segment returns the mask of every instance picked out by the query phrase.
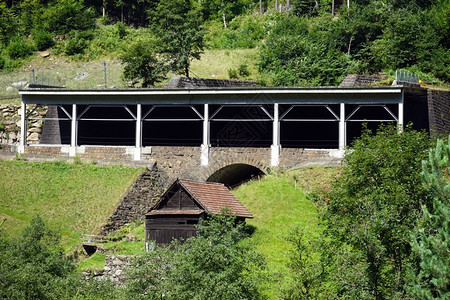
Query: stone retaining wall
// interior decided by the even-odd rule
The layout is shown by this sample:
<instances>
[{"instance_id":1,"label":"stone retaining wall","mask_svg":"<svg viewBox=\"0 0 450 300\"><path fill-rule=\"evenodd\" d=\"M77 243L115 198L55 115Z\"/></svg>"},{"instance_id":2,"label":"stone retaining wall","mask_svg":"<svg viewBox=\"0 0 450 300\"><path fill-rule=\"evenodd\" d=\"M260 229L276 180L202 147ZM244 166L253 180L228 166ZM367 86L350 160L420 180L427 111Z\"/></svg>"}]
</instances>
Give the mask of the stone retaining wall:
<instances>
[{"instance_id":1,"label":"stone retaining wall","mask_svg":"<svg viewBox=\"0 0 450 300\"><path fill-rule=\"evenodd\" d=\"M83 276L84 274L86 280L93 278L97 280L103 280L107 279L114 283L118 286L122 286L125 282L126 278L126 269L130 266L130 262L131 256L121 255L114 256L112 255L107 255L105 258L105 266L103 270L87 271L83 271Z\"/></svg>"},{"instance_id":2,"label":"stone retaining wall","mask_svg":"<svg viewBox=\"0 0 450 300\"><path fill-rule=\"evenodd\" d=\"M428 112L429 116L430 128L431 133L436 134L444 134L448 135L450 132L450 91L437 90L433 90L429 89L427 93L428 99Z\"/></svg>"},{"instance_id":3,"label":"stone retaining wall","mask_svg":"<svg viewBox=\"0 0 450 300\"><path fill-rule=\"evenodd\" d=\"M149 168L144 171L130 188L112 214L108 219L105 225L101 228L100 235L106 235L110 232L119 229L124 225L136 220L144 220L145 215L161 196L165 189L171 182L167 180L167 175L161 171L155 165L151 168Z\"/></svg>"},{"instance_id":4,"label":"stone retaining wall","mask_svg":"<svg viewBox=\"0 0 450 300\"><path fill-rule=\"evenodd\" d=\"M20 113L20 106L3 104L4 105L0 105L0 144L18 144L20 137L20 122L21 118ZM27 124L27 142L30 144L38 144L41 138L43 124L43 120L29 120ZM47 107L40 107L33 111L29 117L30 118L41 118L46 116L47 111Z\"/></svg>"}]
</instances>

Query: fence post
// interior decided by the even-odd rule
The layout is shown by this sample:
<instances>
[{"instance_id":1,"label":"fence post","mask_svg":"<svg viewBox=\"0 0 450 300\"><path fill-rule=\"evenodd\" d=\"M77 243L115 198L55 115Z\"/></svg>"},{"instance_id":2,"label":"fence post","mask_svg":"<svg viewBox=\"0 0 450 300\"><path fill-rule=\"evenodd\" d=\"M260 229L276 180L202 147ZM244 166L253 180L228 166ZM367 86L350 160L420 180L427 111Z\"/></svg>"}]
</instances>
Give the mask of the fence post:
<instances>
[{"instance_id":1,"label":"fence post","mask_svg":"<svg viewBox=\"0 0 450 300\"><path fill-rule=\"evenodd\" d=\"M30 71L32 71L32 74L33 84L36 84L35 69L34 68Z\"/></svg>"},{"instance_id":2,"label":"fence post","mask_svg":"<svg viewBox=\"0 0 450 300\"><path fill-rule=\"evenodd\" d=\"M107 88L107 82L106 67L106 61L104 61L104 87Z\"/></svg>"}]
</instances>

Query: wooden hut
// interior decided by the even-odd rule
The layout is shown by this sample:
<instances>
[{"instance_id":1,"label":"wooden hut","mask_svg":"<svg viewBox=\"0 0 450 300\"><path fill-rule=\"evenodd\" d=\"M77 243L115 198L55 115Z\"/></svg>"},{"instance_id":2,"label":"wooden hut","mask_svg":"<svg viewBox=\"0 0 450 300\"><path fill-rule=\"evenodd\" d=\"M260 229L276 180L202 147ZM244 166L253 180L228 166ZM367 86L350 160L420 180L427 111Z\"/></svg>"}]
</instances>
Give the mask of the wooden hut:
<instances>
[{"instance_id":1,"label":"wooden hut","mask_svg":"<svg viewBox=\"0 0 450 300\"><path fill-rule=\"evenodd\" d=\"M145 237L147 250L150 241L154 241L158 244L168 244L174 239L186 239L196 235L197 229L195 225L199 223L200 219L205 217L206 213L219 214L224 207L228 208L236 215L237 219L242 221L253 216L223 184L210 182L199 182L181 179L177 179L172 184L145 216Z\"/></svg>"}]
</instances>

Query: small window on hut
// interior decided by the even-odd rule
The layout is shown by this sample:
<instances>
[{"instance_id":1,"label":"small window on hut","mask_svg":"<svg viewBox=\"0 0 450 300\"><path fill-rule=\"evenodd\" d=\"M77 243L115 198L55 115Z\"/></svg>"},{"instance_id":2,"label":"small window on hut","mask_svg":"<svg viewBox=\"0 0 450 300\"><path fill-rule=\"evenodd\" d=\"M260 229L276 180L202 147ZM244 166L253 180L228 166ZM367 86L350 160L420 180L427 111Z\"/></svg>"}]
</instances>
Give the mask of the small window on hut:
<instances>
[{"instance_id":1,"label":"small window on hut","mask_svg":"<svg viewBox=\"0 0 450 300\"><path fill-rule=\"evenodd\" d=\"M190 220L187 220L187 224L198 224L198 220L194 219Z\"/></svg>"},{"instance_id":2,"label":"small window on hut","mask_svg":"<svg viewBox=\"0 0 450 300\"><path fill-rule=\"evenodd\" d=\"M179 221L178 224L185 224L187 223L183 221Z\"/></svg>"}]
</instances>

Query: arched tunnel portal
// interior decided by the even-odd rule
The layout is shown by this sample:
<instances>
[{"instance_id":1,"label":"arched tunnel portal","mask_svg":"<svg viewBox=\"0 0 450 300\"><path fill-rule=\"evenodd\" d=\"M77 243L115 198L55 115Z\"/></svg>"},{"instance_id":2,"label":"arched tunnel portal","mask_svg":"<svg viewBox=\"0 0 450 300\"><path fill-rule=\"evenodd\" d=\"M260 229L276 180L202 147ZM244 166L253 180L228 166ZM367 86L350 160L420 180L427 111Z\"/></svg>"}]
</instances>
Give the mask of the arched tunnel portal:
<instances>
[{"instance_id":1,"label":"arched tunnel portal","mask_svg":"<svg viewBox=\"0 0 450 300\"><path fill-rule=\"evenodd\" d=\"M232 188L236 187L245 182L265 175L263 171L256 167L248 164L240 163L236 163L221 168L212 174L206 181L209 182L219 182L225 184L227 187Z\"/></svg>"}]
</instances>

